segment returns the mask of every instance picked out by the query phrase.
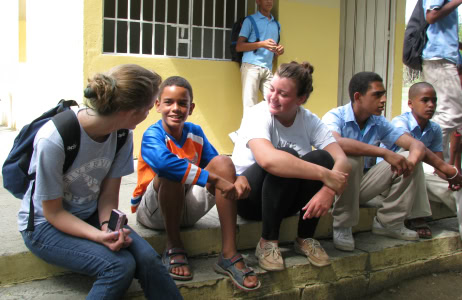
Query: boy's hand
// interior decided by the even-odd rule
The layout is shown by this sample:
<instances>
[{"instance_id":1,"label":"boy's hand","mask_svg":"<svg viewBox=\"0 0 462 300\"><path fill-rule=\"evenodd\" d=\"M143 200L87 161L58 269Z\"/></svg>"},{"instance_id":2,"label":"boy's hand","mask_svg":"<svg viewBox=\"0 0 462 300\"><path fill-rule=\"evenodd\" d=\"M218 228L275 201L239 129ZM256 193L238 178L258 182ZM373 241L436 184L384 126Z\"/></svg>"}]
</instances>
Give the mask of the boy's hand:
<instances>
[{"instance_id":1,"label":"boy's hand","mask_svg":"<svg viewBox=\"0 0 462 300\"><path fill-rule=\"evenodd\" d=\"M409 175L410 173L410 167L407 160L404 156L395 153L391 151L387 151L387 154L383 157L385 161L389 163L391 166L391 171L397 175L398 176L400 176L404 174L405 177Z\"/></svg>"},{"instance_id":2,"label":"boy's hand","mask_svg":"<svg viewBox=\"0 0 462 300\"><path fill-rule=\"evenodd\" d=\"M215 188L218 189L225 198L231 200L236 200L237 198L237 191L235 186L231 183L224 179L220 177L218 177L216 182L215 184Z\"/></svg>"},{"instance_id":3,"label":"boy's hand","mask_svg":"<svg viewBox=\"0 0 462 300\"><path fill-rule=\"evenodd\" d=\"M237 199L245 199L247 198L249 194L251 189L247 179L245 176L238 176L234 184L235 187L237 192Z\"/></svg>"},{"instance_id":4,"label":"boy's hand","mask_svg":"<svg viewBox=\"0 0 462 300\"><path fill-rule=\"evenodd\" d=\"M284 52L284 46L281 45L277 45L276 50L276 52L275 52L277 56L279 56L283 54Z\"/></svg>"},{"instance_id":5,"label":"boy's hand","mask_svg":"<svg viewBox=\"0 0 462 300\"><path fill-rule=\"evenodd\" d=\"M278 45L277 44L273 39L266 39L268 40L261 41L261 47L262 47L274 53L278 53L276 51Z\"/></svg>"}]
</instances>

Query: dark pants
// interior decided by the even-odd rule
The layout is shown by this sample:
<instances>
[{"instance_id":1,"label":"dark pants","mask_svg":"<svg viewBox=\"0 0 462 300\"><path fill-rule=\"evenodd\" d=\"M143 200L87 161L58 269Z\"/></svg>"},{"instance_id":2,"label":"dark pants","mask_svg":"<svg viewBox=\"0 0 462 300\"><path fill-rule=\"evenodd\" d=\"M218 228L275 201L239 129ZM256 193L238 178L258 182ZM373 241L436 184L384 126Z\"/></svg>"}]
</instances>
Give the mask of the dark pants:
<instances>
[{"instance_id":1,"label":"dark pants","mask_svg":"<svg viewBox=\"0 0 462 300\"><path fill-rule=\"evenodd\" d=\"M237 211L240 216L246 219L262 221L263 225L262 234L262 238L269 240L278 240L279 234L279 230L282 219L300 212L298 227L298 237L303 238L309 238L313 237L319 218L314 218L303 220L304 211L301 210L321 188L324 184L320 181L279 177L268 173L255 162L242 175L246 177L251 188L251 191L248 199L237 201ZM334 164L334 160L327 151L321 150L316 150L306 154L301 159L327 168L332 170ZM279 149L299 157L295 150L288 148Z\"/></svg>"}]
</instances>

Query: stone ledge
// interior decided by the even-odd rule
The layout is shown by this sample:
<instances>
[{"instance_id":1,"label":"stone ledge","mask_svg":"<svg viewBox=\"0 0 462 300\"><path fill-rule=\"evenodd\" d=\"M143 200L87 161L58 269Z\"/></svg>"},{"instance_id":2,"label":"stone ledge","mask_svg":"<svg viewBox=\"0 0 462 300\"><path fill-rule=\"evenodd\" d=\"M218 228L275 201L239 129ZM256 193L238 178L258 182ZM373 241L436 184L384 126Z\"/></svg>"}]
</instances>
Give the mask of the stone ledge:
<instances>
[{"instance_id":1,"label":"stone ledge","mask_svg":"<svg viewBox=\"0 0 462 300\"><path fill-rule=\"evenodd\" d=\"M281 247L286 264L286 270L279 272L267 272L259 268L252 250L242 252L249 265L255 268L263 285L260 290L249 293L243 292L234 287L230 279L214 272L212 268L217 256L208 256L192 258L191 263L195 276L191 282L176 282L185 299L311 299L332 299L361 298L409 278L434 272L462 269L462 243L457 229L458 225L455 218L436 221L431 224L434 234L434 239L414 242L400 241L367 233L356 234L355 238L359 248L352 252L337 251L330 240L322 240L321 243L331 257L332 263L329 267L318 268L309 264L305 257L299 256L292 251L292 244L286 244ZM83 299L91 287L92 279L84 276L69 274L63 276L3 287L0 291L0 299L56 299L64 296L68 299ZM143 299L139 285L134 281L126 296L127 299Z\"/></svg>"},{"instance_id":2,"label":"stone ledge","mask_svg":"<svg viewBox=\"0 0 462 300\"><path fill-rule=\"evenodd\" d=\"M18 232L15 224L20 201L16 199L0 186L0 226L3 230L2 238L3 242L0 246L0 285L23 282L51 277L69 273L65 270L48 264L34 256L25 246L21 236ZM182 236L186 250L190 256L211 255L219 253L221 249L221 238L220 225L215 207L193 227L182 229ZM250 222L238 217L237 241L239 251L246 249L253 249L258 241L261 231L261 222ZM161 231L154 231L136 223L135 215L129 213L129 224L161 254L164 249L166 234ZM292 242L296 235L297 222L298 216L293 216L285 219L282 223L280 233L280 242ZM370 231L373 218L376 212L375 207L362 207L360 211L360 222L353 228L353 232L363 232ZM329 238L332 234L332 216L328 214L320 219L315 235L318 239ZM129 199L136 182L136 175L131 175L123 178L120 193L120 199ZM447 217L453 214L443 206L431 204L435 218ZM130 202L126 200L120 202L120 206L123 211L130 211ZM362 244L357 244L360 248Z\"/></svg>"}]
</instances>

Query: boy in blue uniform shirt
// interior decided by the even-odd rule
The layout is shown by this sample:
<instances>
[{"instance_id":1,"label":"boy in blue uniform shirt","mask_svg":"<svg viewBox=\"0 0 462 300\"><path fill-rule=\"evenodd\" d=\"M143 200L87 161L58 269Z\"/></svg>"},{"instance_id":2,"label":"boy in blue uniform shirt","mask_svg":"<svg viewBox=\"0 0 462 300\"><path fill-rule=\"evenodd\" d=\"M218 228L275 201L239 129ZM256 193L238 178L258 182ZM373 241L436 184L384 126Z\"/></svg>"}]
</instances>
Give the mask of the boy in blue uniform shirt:
<instances>
[{"instance_id":1,"label":"boy in blue uniform shirt","mask_svg":"<svg viewBox=\"0 0 462 300\"><path fill-rule=\"evenodd\" d=\"M405 132L423 143L427 148L426 155L423 160L430 165L424 164L425 176L428 198L422 197L415 200L412 210L408 218L408 227L417 231L420 237L427 238L431 238L431 231L423 217L431 216L431 212L430 205L428 200L444 204L456 214L456 201L460 197L460 193L455 191L460 189L462 177L456 168L444 162L443 158L442 133L440 126L434 122L430 120L435 112L437 105L437 97L436 92L433 86L426 82L419 82L410 87L408 104L412 112L407 112L394 118L391 123L398 128L402 128ZM395 144L387 148L395 152L400 150L400 147Z\"/></svg>"},{"instance_id":2,"label":"boy in blue uniform shirt","mask_svg":"<svg viewBox=\"0 0 462 300\"><path fill-rule=\"evenodd\" d=\"M258 103L258 91L261 90L264 97L270 88L270 82L272 78L272 67L274 56L278 56L284 54L284 47L278 43L280 34L280 26L271 13L273 5L273 0L256 0L258 7L258 12L250 16L255 21L261 39L257 41L256 34L249 17L244 20L236 46L236 51L240 52L244 52L242 60L241 70L242 92L242 96L244 112L252 106Z\"/></svg>"},{"instance_id":3,"label":"boy in blue uniform shirt","mask_svg":"<svg viewBox=\"0 0 462 300\"><path fill-rule=\"evenodd\" d=\"M348 185L343 194L335 200L333 211L334 225L333 239L335 248L346 251L354 251L354 241L351 228L359 222L359 204L364 203L384 192L389 191L377 211L377 215L374 219L372 233L404 240L415 240L419 238L417 232L408 229L404 226L404 222L412 207L415 198L420 196L421 190L425 191L423 170L420 162L425 154L425 148L422 143L404 134L404 130L393 127L381 114L385 107L386 95L382 79L378 74L370 72L361 72L354 75L350 81L349 87L350 103L346 105L331 110L321 119L332 131L334 136L347 156L352 166L348 181ZM380 147L379 142L389 145L396 144L410 151L401 155ZM386 160L374 166L370 158L382 157Z\"/></svg>"}]
</instances>

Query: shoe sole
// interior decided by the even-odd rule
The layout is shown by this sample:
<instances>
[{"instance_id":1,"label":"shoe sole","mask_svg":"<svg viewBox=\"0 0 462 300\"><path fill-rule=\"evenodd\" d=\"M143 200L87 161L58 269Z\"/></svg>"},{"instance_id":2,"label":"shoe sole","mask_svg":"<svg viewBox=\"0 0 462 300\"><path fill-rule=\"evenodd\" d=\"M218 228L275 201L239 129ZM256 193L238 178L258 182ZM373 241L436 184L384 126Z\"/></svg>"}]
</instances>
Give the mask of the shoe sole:
<instances>
[{"instance_id":1,"label":"shoe sole","mask_svg":"<svg viewBox=\"0 0 462 300\"><path fill-rule=\"evenodd\" d=\"M281 271L285 269L284 265L281 267L276 267L263 264L260 259L258 259L258 263L261 268L268 271Z\"/></svg>"},{"instance_id":2,"label":"shoe sole","mask_svg":"<svg viewBox=\"0 0 462 300\"><path fill-rule=\"evenodd\" d=\"M339 250L344 251L353 252L355 248L354 246L352 247L340 245L334 243L334 247Z\"/></svg>"},{"instance_id":3,"label":"shoe sole","mask_svg":"<svg viewBox=\"0 0 462 300\"><path fill-rule=\"evenodd\" d=\"M330 261L323 263L316 261L312 259L302 250L298 248L294 247L294 250L295 252L304 256L307 257L308 261L313 265L317 267L322 267L330 265L331 263Z\"/></svg>"},{"instance_id":4,"label":"shoe sole","mask_svg":"<svg viewBox=\"0 0 462 300\"><path fill-rule=\"evenodd\" d=\"M418 235L414 237L408 237L391 233L385 229L373 228L372 229L372 233L378 235L384 236L396 239L404 240L409 241L415 241L419 240L419 236Z\"/></svg>"},{"instance_id":5,"label":"shoe sole","mask_svg":"<svg viewBox=\"0 0 462 300\"><path fill-rule=\"evenodd\" d=\"M258 279L258 283L256 287L250 288L240 284L233 276L231 272L224 269L216 263L214 265L214 271L220 274L228 276L236 287L241 290L244 291L248 292L249 291L254 291L260 288L261 287L261 283Z\"/></svg>"}]
</instances>

